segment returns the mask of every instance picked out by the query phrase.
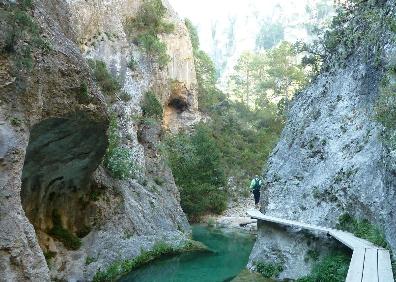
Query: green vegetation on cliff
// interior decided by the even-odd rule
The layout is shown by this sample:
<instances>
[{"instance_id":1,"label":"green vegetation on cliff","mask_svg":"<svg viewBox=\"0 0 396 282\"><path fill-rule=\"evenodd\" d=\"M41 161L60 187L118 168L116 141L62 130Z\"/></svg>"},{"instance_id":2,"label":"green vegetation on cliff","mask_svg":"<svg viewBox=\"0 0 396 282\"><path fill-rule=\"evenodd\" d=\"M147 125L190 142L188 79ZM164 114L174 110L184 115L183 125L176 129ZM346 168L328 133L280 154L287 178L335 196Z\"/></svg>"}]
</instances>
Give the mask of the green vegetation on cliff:
<instances>
[{"instance_id":1,"label":"green vegetation on cliff","mask_svg":"<svg viewBox=\"0 0 396 282\"><path fill-rule=\"evenodd\" d=\"M121 146L120 138L118 128L118 121L116 116L110 116L110 122L108 132L108 147L103 161L104 165L108 170L113 177L117 179L121 179L132 178L136 177L137 167L135 163L133 158L132 151L128 148Z\"/></svg>"},{"instance_id":2,"label":"green vegetation on cliff","mask_svg":"<svg viewBox=\"0 0 396 282\"><path fill-rule=\"evenodd\" d=\"M15 2L11 1L3 5L5 9L0 8L0 21L4 34L4 41L0 45L0 54L5 54L10 57L13 63L13 70L14 74L26 71L31 71L34 65L33 53L37 51L43 52L47 52L51 50L51 45L47 39L42 36L40 28L36 20L31 16L34 5L33 1L29 0L24 0Z\"/></svg>"},{"instance_id":3,"label":"green vegetation on cliff","mask_svg":"<svg viewBox=\"0 0 396 282\"><path fill-rule=\"evenodd\" d=\"M127 33L137 44L146 55L161 68L167 65L170 59L166 51L167 51L166 44L159 39L158 34L165 33L171 33L174 29L173 23L168 22L164 19L166 15L166 9L161 0L144 0L143 3L139 9L136 17L127 19L124 26Z\"/></svg>"},{"instance_id":4,"label":"green vegetation on cliff","mask_svg":"<svg viewBox=\"0 0 396 282\"><path fill-rule=\"evenodd\" d=\"M382 58L384 47L387 43L383 41L384 35L384 31L391 32L396 32L396 21L392 15L391 11L392 7L387 1L377 0L362 1L356 0L351 0L347 1L340 1L337 6L337 12L328 28L321 31L318 39L312 44L304 44L303 49L309 53L306 62L312 65L316 65L318 61L323 62L326 70L333 64L344 67L348 64L348 59L352 53L360 52L360 59L380 67L383 63Z\"/></svg>"},{"instance_id":5,"label":"green vegetation on cliff","mask_svg":"<svg viewBox=\"0 0 396 282\"><path fill-rule=\"evenodd\" d=\"M95 79L101 88L104 94L110 97L114 97L121 88L120 83L112 75L107 69L107 68L106 64L102 61L90 59L89 58L88 63L93 72Z\"/></svg>"},{"instance_id":6,"label":"green vegetation on cliff","mask_svg":"<svg viewBox=\"0 0 396 282\"><path fill-rule=\"evenodd\" d=\"M384 77L380 86L380 96L377 102L376 107L376 120L382 124L385 129L383 132L384 141L389 148L393 150L396 148L396 58L393 58L393 62L392 60L387 67L388 69Z\"/></svg>"},{"instance_id":7,"label":"green vegetation on cliff","mask_svg":"<svg viewBox=\"0 0 396 282\"><path fill-rule=\"evenodd\" d=\"M342 252L335 252L328 255L321 259L316 263L315 263L310 275L304 277L297 280L299 282L315 282L319 281L334 282L341 282L345 281L348 271L350 259L350 255Z\"/></svg>"},{"instance_id":8,"label":"green vegetation on cliff","mask_svg":"<svg viewBox=\"0 0 396 282\"><path fill-rule=\"evenodd\" d=\"M159 101L156 96L154 92L150 91L149 91L145 93L143 100L142 106L143 116L146 118L151 118L157 120L161 120L163 115L163 111L161 103Z\"/></svg>"},{"instance_id":9,"label":"green vegetation on cliff","mask_svg":"<svg viewBox=\"0 0 396 282\"><path fill-rule=\"evenodd\" d=\"M276 278L283 270L284 269L283 264L279 263L258 262L257 262L255 265L256 269L256 271L266 278Z\"/></svg>"},{"instance_id":10,"label":"green vegetation on cliff","mask_svg":"<svg viewBox=\"0 0 396 282\"><path fill-rule=\"evenodd\" d=\"M348 214L344 214L339 217L339 222L336 228L353 233L356 236L367 240L378 246L385 248L388 248L388 244L383 233L379 228L371 223L367 219L359 220L354 218Z\"/></svg>"}]
</instances>

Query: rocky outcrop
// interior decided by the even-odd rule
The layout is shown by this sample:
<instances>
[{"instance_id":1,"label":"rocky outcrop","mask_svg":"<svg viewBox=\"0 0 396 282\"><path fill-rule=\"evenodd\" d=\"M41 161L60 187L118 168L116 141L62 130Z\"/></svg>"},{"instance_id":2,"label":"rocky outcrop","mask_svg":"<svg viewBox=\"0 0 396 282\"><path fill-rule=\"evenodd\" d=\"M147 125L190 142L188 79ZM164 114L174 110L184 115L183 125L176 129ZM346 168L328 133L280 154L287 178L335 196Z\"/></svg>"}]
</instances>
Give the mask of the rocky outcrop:
<instances>
[{"instance_id":1,"label":"rocky outcrop","mask_svg":"<svg viewBox=\"0 0 396 282\"><path fill-rule=\"evenodd\" d=\"M269 159L268 168L264 174L266 186L262 192L261 210L266 213L278 217L330 227L335 227L339 216L344 213L348 213L357 218L365 218L381 228L394 252L396 248L396 220L395 216L396 202L394 163L394 152L388 150L384 144L381 135L383 128L375 119L375 106L379 93L379 87L387 65L395 55L395 47L392 35L386 29L378 33L380 45L385 46L382 55L383 63L379 65L374 63L373 57L366 61L364 48L357 49L345 62L345 67L335 64L316 78L310 86L296 97L289 111L287 123L280 140ZM253 267L255 261L275 260L280 257L285 266L285 271L281 274L280 278L295 278L309 273L312 261L304 260L309 250L313 249L310 239L296 230L285 230L278 227L263 224L259 229L259 236L250 257L249 267ZM388 0L390 7L394 7L394 2ZM320 242L325 244L325 239Z\"/></svg>"},{"instance_id":2,"label":"rocky outcrop","mask_svg":"<svg viewBox=\"0 0 396 282\"><path fill-rule=\"evenodd\" d=\"M167 52L170 57L170 61L164 69L153 68L151 61L147 58L133 41L128 38L125 21L129 18L135 17L144 0L117 0L102 2L94 1L68 0L72 17L72 24L76 31L78 41L83 54L88 58L103 60L112 71L123 83L123 89L131 95L133 105L138 105L143 95L147 90L152 89L161 101L165 108L164 121L164 126L171 131L177 131L182 124L186 128L199 121L198 103L196 85L197 85L192 47L188 31L183 21L180 20L167 1L163 1L167 9L166 20L174 24L175 30L168 34L160 34L160 38L167 45ZM183 93L183 99L187 102L183 108L179 108L175 105L172 93L174 83L182 84L185 89ZM131 70L127 65L132 57L139 64L135 70Z\"/></svg>"},{"instance_id":3,"label":"rocky outcrop","mask_svg":"<svg viewBox=\"0 0 396 282\"><path fill-rule=\"evenodd\" d=\"M196 81L190 41L186 27L170 9L166 15L176 26L175 31L161 38L167 45L171 61L163 70L153 67L141 50L126 38L122 20L135 14L142 2L138 0L90 1L48 1L35 1L34 7L27 9L27 18L37 23L41 37L51 43L45 50L33 47L31 51L33 64L30 70L16 69L16 51L7 49L8 33L12 28L6 17L1 18L0 40L2 51L0 58L0 246L0 281L48 281L55 278L76 281L90 280L99 269L104 269L116 260L134 258L143 249L149 249L156 241L165 241L176 245L189 238L190 230L187 220L179 204L179 194L171 172L161 157L158 146L164 128L156 124L141 122L141 102L143 94L149 89L154 90L165 110L163 125L172 131L187 127L199 120L196 90ZM116 117L121 145L131 151L136 168L134 179L115 180L102 164L108 143L109 116ZM104 61L108 69L120 82L124 99L103 96L86 62L87 58ZM8 12L19 7L14 1L0 1L0 10ZM136 71L126 67L132 55L137 61ZM177 83L179 90L172 90L172 82Z\"/></svg>"}]
</instances>

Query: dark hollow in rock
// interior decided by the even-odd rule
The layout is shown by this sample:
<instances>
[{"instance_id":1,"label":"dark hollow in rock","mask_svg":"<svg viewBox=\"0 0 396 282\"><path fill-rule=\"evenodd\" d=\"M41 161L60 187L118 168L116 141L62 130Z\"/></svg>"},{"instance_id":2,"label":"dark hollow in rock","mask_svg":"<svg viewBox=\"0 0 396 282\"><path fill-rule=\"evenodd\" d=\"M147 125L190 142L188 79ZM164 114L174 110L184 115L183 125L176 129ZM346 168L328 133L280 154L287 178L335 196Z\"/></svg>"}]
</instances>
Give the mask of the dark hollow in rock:
<instances>
[{"instance_id":1,"label":"dark hollow in rock","mask_svg":"<svg viewBox=\"0 0 396 282\"><path fill-rule=\"evenodd\" d=\"M170 106L177 110L178 112L182 112L186 111L189 107L189 103L187 102L186 98L182 97L174 97L174 98L170 100L169 105Z\"/></svg>"},{"instance_id":2,"label":"dark hollow in rock","mask_svg":"<svg viewBox=\"0 0 396 282\"><path fill-rule=\"evenodd\" d=\"M106 124L88 119L81 115L76 115L71 118L49 118L35 125L30 132L30 139L26 153L22 176L21 200L24 210L30 221L34 226L41 246L45 248L43 233L52 235L60 233L68 235L64 237L76 238L75 234L82 234L86 235L88 227L92 225L92 219L95 214L95 206L90 196L95 193L95 187L90 182L92 174L101 162L107 148Z\"/></svg>"}]
</instances>

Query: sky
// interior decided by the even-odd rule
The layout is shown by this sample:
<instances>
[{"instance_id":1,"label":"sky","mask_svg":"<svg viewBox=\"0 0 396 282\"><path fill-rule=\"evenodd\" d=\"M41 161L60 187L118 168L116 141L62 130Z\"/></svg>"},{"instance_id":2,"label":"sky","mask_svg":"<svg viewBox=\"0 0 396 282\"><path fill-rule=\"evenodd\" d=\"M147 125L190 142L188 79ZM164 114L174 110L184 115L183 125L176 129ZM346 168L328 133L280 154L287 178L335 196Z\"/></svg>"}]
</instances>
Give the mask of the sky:
<instances>
[{"instance_id":1,"label":"sky","mask_svg":"<svg viewBox=\"0 0 396 282\"><path fill-rule=\"evenodd\" d=\"M263 0L259 1L253 0L178 0L169 0L169 1L179 15L183 18L189 18L198 29L201 43L201 48L210 53L211 43L211 28L213 24L217 23L219 29L224 28L224 25L228 24L230 17L247 17L252 9L252 4L259 4L262 10L267 10L271 5L270 1ZM239 44L243 44L243 41L239 40Z\"/></svg>"},{"instance_id":2,"label":"sky","mask_svg":"<svg viewBox=\"0 0 396 282\"><path fill-rule=\"evenodd\" d=\"M238 33L242 37L238 39L238 44L246 44L243 48L250 49L252 42L244 43L243 37L249 38L255 38L257 26L257 21L266 17L271 17L278 12L279 8L284 17L289 18L304 13L305 4L309 2L314 2L314 0L168 0L181 18L188 18L197 26L201 42L201 46L205 51L210 52L211 44L211 28L216 22L219 30L229 23L229 19L233 17L237 17L239 21L243 21L245 24Z\"/></svg>"},{"instance_id":3,"label":"sky","mask_svg":"<svg viewBox=\"0 0 396 282\"><path fill-rule=\"evenodd\" d=\"M309 36L302 24L309 20L306 10L307 3L311 6L319 2L317 0L168 0L171 5L181 18L189 18L197 28L200 41L200 48L210 55L215 63L218 70L220 70L219 87L224 88L228 78L242 53L246 51L253 51L256 47L256 39L263 22L280 22L286 27L284 40L291 42L295 42L299 40L307 41ZM232 48L227 49L228 43L230 26L233 26L234 44ZM321 0L331 2L333 0ZM234 21L234 26L230 23Z\"/></svg>"}]
</instances>

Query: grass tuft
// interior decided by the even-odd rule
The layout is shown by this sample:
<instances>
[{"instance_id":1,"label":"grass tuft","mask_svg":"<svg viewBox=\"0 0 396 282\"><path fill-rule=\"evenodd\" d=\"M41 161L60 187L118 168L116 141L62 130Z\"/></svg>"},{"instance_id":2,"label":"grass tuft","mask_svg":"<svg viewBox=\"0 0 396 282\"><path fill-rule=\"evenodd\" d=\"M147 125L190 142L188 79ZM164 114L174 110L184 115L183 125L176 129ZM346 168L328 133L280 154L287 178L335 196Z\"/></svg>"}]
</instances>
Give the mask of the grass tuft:
<instances>
[{"instance_id":1,"label":"grass tuft","mask_svg":"<svg viewBox=\"0 0 396 282\"><path fill-rule=\"evenodd\" d=\"M284 269L283 264L279 263L260 262L256 262L255 264L256 268L256 271L266 278L275 278L279 276L279 275L283 270Z\"/></svg>"},{"instance_id":2,"label":"grass tuft","mask_svg":"<svg viewBox=\"0 0 396 282\"><path fill-rule=\"evenodd\" d=\"M315 282L319 281L334 282L341 282L345 281L347 274L349 266L350 258L347 254L339 252L334 252L334 253L327 255L316 264L314 266L311 272L311 274L305 277L298 279L297 282Z\"/></svg>"},{"instance_id":3,"label":"grass tuft","mask_svg":"<svg viewBox=\"0 0 396 282\"><path fill-rule=\"evenodd\" d=\"M359 220L354 218L348 214L344 214L339 217L339 223L337 224L337 228L346 231L353 233L356 236L367 240L378 246L385 248L388 248L388 244L386 240L384 235L378 227L370 223L367 219Z\"/></svg>"}]
</instances>

